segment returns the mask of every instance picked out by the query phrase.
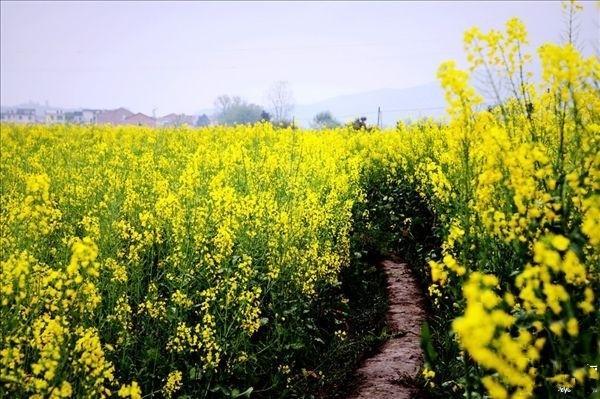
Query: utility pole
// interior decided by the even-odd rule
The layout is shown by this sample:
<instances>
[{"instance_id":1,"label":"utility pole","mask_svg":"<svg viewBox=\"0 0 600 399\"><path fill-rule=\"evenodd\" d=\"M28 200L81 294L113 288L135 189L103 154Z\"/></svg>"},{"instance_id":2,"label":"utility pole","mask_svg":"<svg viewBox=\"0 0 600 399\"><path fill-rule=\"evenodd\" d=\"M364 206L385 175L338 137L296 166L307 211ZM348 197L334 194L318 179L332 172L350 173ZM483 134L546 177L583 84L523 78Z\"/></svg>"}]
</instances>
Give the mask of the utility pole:
<instances>
[{"instance_id":1,"label":"utility pole","mask_svg":"<svg viewBox=\"0 0 600 399\"><path fill-rule=\"evenodd\" d=\"M380 106L378 106L377 117L377 125L380 129L381 127L381 110Z\"/></svg>"}]
</instances>

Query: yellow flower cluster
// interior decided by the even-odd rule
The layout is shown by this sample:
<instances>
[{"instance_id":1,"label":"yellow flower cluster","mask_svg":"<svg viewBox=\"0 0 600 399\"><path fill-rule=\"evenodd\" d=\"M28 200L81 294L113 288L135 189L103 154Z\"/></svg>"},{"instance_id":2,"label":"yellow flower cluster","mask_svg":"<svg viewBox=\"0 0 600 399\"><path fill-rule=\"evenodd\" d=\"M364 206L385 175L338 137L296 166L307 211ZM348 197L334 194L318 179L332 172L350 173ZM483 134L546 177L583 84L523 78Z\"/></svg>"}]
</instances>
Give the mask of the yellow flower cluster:
<instances>
[{"instance_id":1,"label":"yellow flower cluster","mask_svg":"<svg viewBox=\"0 0 600 399\"><path fill-rule=\"evenodd\" d=\"M128 385L124 385L119 389L117 393L120 398L140 399L142 398L141 391L140 387L136 381L132 381L132 383Z\"/></svg>"},{"instance_id":2,"label":"yellow flower cluster","mask_svg":"<svg viewBox=\"0 0 600 399\"><path fill-rule=\"evenodd\" d=\"M168 375L164 386L162 390L166 398L171 398L175 392L176 392L181 388L182 384L182 372L178 370L172 372Z\"/></svg>"},{"instance_id":3,"label":"yellow flower cluster","mask_svg":"<svg viewBox=\"0 0 600 399\"><path fill-rule=\"evenodd\" d=\"M12 394L23 395L103 396L111 392L135 397L141 388L136 384L120 386L135 375L142 387L152 378L167 380L165 393L185 383L175 375L166 375L184 362L207 373L230 369L243 352L250 355L253 336L265 323L265 303L276 297L282 313L289 304L317 300L321 289L338 284L338 272L349 260L353 205L362 198L361 175L373 161L391 159L400 138L394 134L384 134L374 143L368 133L342 129L325 132L280 131L268 124L232 127L159 129L70 126L22 126L2 124L0 196L0 286L2 313L1 378ZM149 375L139 374L149 370L147 355L171 359ZM276 331L293 340L282 319Z\"/></svg>"},{"instance_id":4,"label":"yellow flower cluster","mask_svg":"<svg viewBox=\"0 0 600 399\"><path fill-rule=\"evenodd\" d=\"M538 88L526 81L529 58L523 51L528 38L523 24L513 18L507 23L505 32L495 31L484 33L475 28L465 33L465 45L471 73L483 73L497 98L497 104L487 110L476 109L480 97L469 88L470 74L456 69L455 63L440 66L439 77L447 93L451 120L446 128L421 131L418 140L407 135L416 135L407 127L401 151L407 155L407 174L416 169L415 185L435 213L443 229L442 261L429 260L427 268L432 281L428 292L437 306L443 306L442 298L453 298L455 302L447 307L462 311L452 324L459 346L467 352L466 361L479 367L483 375L479 383L492 398L548 396L556 395L560 388L569 388L573 394L583 397L592 393L594 374L587 365L597 363L599 263L600 243L600 136L598 126L600 103L597 86L600 63L597 57L584 58L572 44L543 46L538 50L542 67L542 81ZM463 388L472 392L478 389L463 382Z\"/></svg>"},{"instance_id":5,"label":"yellow flower cluster","mask_svg":"<svg viewBox=\"0 0 600 399\"><path fill-rule=\"evenodd\" d=\"M502 383L516 387L513 397L519 398L530 397L535 386L535 368L531 367L531 363L539 358L539 352L533 341L533 337L526 329L519 329L518 335L514 338L508 330L515 324L515 317L511 315L502 309L502 298L495 293L494 289L499 282L496 276L476 272L472 272L463 287L463 293L466 300L464 315L454 320L453 329L456 333L462 347L467 350L470 356L483 367L495 371L499 377L487 377L482 381L493 397L502 397L501 391L506 398L506 390L502 387Z\"/></svg>"},{"instance_id":6,"label":"yellow flower cluster","mask_svg":"<svg viewBox=\"0 0 600 399\"><path fill-rule=\"evenodd\" d=\"M109 396L111 391L104 385L114 380L114 367L111 362L107 361L97 331L92 328L84 329L80 327L76 333L78 337L73 350L73 354L77 359L74 370L82 376L80 380L84 385L87 392L96 396Z\"/></svg>"}]
</instances>

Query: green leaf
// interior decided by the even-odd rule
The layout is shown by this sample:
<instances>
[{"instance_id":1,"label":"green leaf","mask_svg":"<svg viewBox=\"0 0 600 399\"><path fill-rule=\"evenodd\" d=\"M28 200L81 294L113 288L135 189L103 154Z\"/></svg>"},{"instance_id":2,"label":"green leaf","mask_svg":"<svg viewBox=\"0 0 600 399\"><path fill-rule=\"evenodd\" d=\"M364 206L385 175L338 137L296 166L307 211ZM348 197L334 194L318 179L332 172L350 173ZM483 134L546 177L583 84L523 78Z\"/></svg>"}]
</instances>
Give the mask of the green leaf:
<instances>
[{"instance_id":1,"label":"green leaf","mask_svg":"<svg viewBox=\"0 0 600 399\"><path fill-rule=\"evenodd\" d=\"M431 337L431 333L427 321L422 325L421 332L421 347L423 350L425 355L426 361L433 365L436 362L438 355L433 346Z\"/></svg>"}]
</instances>

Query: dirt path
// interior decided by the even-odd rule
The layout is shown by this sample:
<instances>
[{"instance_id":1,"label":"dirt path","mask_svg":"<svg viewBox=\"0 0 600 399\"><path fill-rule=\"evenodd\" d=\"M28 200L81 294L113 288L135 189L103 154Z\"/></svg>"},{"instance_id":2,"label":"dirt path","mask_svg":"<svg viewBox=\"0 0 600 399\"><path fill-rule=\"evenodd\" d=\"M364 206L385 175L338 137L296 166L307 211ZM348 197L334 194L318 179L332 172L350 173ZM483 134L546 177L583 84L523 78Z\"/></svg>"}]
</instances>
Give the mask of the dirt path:
<instances>
[{"instance_id":1,"label":"dirt path","mask_svg":"<svg viewBox=\"0 0 600 399\"><path fill-rule=\"evenodd\" d=\"M420 348L420 329L425 317L424 302L418 285L407 264L386 260L380 263L387 275L389 306L387 315L388 327L393 337L383 344L378 353L372 357L365 360L363 364L357 371L358 386L353 394L348 398L353 399L365 398L374 399L410 399L419 397L419 391L411 382L417 374L423 362L422 352Z\"/></svg>"}]
</instances>

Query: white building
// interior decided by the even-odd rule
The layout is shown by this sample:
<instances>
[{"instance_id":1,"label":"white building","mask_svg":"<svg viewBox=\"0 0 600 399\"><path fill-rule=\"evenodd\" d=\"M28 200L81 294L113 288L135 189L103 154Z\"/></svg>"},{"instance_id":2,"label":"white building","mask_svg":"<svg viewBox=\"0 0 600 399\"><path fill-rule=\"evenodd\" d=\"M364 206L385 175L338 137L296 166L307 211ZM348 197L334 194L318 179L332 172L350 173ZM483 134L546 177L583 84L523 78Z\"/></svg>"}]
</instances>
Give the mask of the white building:
<instances>
[{"instance_id":1,"label":"white building","mask_svg":"<svg viewBox=\"0 0 600 399\"><path fill-rule=\"evenodd\" d=\"M0 113L0 119L2 122L17 123L36 123L36 114L35 109L25 108L18 108L15 110L7 110Z\"/></svg>"},{"instance_id":2,"label":"white building","mask_svg":"<svg viewBox=\"0 0 600 399\"><path fill-rule=\"evenodd\" d=\"M103 111L100 110L88 109L84 109L80 112L82 112L82 123L91 124L96 124L98 115Z\"/></svg>"},{"instance_id":3,"label":"white building","mask_svg":"<svg viewBox=\"0 0 600 399\"><path fill-rule=\"evenodd\" d=\"M45 122L50 124L57 123L65 123L65 116L62 110L55 110L53 111L46 111L45 116Z\"/></svg>"}]
</instances>

